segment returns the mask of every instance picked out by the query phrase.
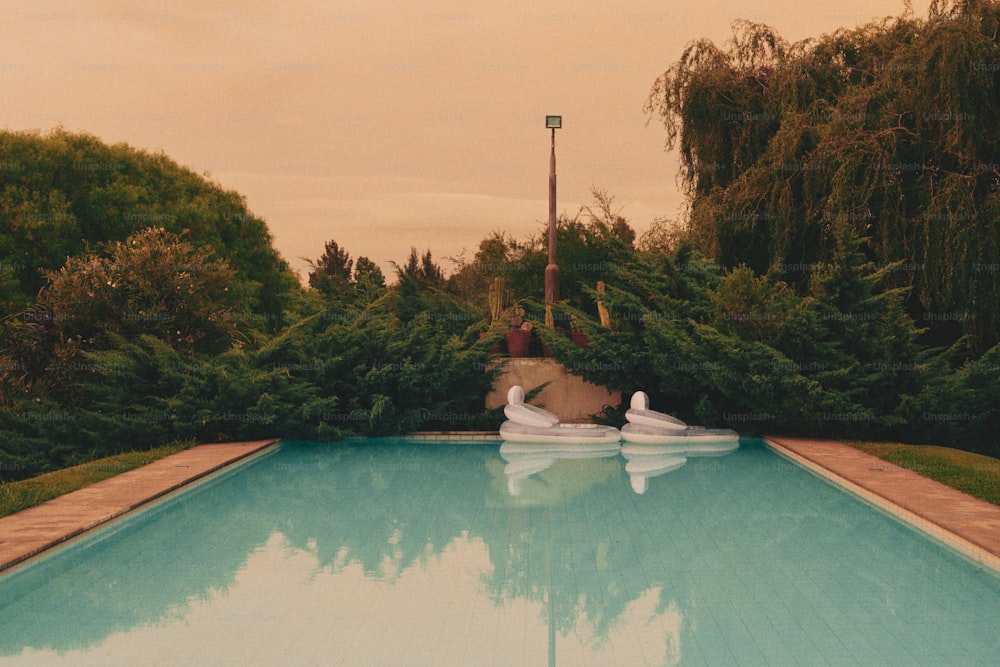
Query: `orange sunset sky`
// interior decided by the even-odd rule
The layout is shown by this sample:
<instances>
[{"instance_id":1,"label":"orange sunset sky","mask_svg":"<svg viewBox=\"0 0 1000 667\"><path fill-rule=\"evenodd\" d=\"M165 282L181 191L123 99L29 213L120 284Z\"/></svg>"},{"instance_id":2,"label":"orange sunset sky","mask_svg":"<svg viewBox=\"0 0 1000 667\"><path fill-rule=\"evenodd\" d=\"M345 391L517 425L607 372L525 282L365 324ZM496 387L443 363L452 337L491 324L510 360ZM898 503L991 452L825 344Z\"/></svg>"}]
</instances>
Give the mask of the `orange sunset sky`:
<instances>
[{"instance_id":1,"label":"orange sunset sky","mask_svg":"<svg viewBox=\"0 0 1000 667\"><path fill-rule=\"evenodd\" d=\"M540 231L547 217L549 135L544 125L545 114L562 114L565 126L557 134L559 211L574 214L595 187L609 192L640 234L654 218L681 218L684 202L675 184L676 158L663 150L665 133L657 122L648 123L642 108L654 81L692 39L704 37L723 43L735 18L764 22L792 42L905 11L902 0L797 0L666 2L659 0L575 1L342 0L338 1L178 0L173 2L0 0L0 79L3 83L2 123L9 130L48 130L58 125L166 155L246 196L250 209L267 221L278 250L299 272L306 272L304 257L318 258L327 239L335 239L355 257L368 255L391 276L389 261L403 262L411 246L431 250L447 272L453 267L447 257L474 253L480 239L500 228L520 238ZM929 0L913 2L916 16L926 16Z\"/></svg>"}]
</instances>

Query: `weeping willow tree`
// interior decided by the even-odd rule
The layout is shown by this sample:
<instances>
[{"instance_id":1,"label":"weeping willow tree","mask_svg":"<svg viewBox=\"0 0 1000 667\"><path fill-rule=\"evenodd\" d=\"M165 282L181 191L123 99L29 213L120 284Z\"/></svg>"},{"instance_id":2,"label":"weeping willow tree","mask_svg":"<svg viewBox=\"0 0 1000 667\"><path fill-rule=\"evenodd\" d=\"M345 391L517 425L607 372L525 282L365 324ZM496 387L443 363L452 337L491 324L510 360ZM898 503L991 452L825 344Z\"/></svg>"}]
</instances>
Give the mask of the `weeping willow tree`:
<instances>
[{"instance_id":1,"label":"weeping willow tree","mask_svg":"<svg viewBox=\"0 0 1000 667\"><path fill-rule=\"evenodd\" d=\"M746 264L759 273L783 271L789 283L804 289L812 272L835 255L839 228L847 227L866 240L865 251L878 267L896 264L895 286L912 287L909 314L945 342L966 334L980 352L1000 340L1000 200L1000 3L996 0L934 1L926 19L915 18L909 8L903 15L791 44L766 25L737 20L730 40L721 47L707 40L693 41L654 84L645 110L665 126L667 150L678 149L681 165L679 180L689 199L689 231L702 251L726 268Z\"/></svg>"}]
</instances>

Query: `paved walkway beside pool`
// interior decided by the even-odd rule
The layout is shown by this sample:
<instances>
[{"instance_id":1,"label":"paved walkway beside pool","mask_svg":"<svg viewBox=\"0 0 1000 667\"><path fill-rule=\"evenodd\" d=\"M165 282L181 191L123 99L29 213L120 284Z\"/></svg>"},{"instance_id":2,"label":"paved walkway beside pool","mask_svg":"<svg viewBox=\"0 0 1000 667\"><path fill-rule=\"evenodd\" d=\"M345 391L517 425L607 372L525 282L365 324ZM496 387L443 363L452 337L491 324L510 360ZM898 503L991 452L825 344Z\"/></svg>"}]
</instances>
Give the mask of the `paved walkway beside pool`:
<instances>
[{"instance_id":1,"label":"paved walkway beside pool","mask_svg":"<svg viewBox=\"0 0 1000 667\"><path fill-rule=\"evenodd\" d=\"M768 436L766 440L774 449L886 511L958 550L976 561L1000 571L1000 507L974 497L840 442Z\"/></svg>"},{"instance_id":2,"label":"paved walkway beside pool","mask_svg":"<svg viewBox=\"0 0 1000 667\"><path fill-rule=\"evenodd\" d=\"M0 572L48 549L103 524L209 474L262 451L274 444L277 440L200 445L177 453L136 469L115 476L0 519Z\"/></svg>"}]
</instances>

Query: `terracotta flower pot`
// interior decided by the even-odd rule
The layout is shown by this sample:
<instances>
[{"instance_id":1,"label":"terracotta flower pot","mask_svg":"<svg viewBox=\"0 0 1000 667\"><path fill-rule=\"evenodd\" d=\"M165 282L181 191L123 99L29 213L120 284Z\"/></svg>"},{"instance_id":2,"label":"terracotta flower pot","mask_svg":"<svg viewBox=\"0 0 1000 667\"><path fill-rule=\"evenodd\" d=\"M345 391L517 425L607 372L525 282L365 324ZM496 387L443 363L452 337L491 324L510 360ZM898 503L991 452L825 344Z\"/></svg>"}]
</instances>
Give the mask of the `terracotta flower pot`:
<instances>
[{"instance_id":1,"label":"terracotta flower pot","mask_svg":"<svg viewBox=\"0 0 1000 667\"><path fill-rule=\"evenodd\" d=\"M511 357L526 357L528 353L528 349L530 341L531 333L530 329L513 328L507 331L506 337L508 350Z\"/></svg>"}]
</instances>

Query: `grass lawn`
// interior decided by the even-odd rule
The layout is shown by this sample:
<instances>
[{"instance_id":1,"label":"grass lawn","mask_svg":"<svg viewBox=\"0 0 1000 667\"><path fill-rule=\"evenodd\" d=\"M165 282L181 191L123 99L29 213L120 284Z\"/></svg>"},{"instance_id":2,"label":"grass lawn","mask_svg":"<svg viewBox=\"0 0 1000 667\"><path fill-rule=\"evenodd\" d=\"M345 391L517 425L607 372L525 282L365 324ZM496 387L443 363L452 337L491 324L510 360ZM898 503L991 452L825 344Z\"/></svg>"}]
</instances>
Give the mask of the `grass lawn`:
<instances>
[{"instance_id":1,"label":"grass lawn","mask_svg":"<svg viewBox=\"0 0 1000 667\"><path fill-rule=\"evenodd\" d=\"M1000 460L986 456L941 446L845 441L849 445L957 489L976 497L1000 506Z\"/></svg>"},{"instance_id":2,"label":"grass lawn","mask_svg":"<svg viewBox=\"0 0 1000 667\"><path fill-rule=\"evenodd\" d=\"M193 446L194 442L179 442L148 450L122 453L24 480L0 483L0 517L11 514L118 474L137 468Z\"/></svg>"}]
</instances>

